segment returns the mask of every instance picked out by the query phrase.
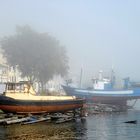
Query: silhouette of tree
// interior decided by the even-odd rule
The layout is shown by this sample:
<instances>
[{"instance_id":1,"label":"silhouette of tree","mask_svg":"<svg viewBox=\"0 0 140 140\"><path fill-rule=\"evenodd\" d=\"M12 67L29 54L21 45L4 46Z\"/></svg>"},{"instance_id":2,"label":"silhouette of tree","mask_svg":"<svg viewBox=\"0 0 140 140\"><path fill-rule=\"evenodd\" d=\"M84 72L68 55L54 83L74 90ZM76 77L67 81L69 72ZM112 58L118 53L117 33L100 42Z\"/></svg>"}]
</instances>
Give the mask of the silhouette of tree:
<instances>
[{"instance_id":1,"label":"silhouette of tree","mask_svg":"<svg viewBox=\"0 0 140 140\"><path fill-rule=\"evenodd\" d=\"M59 74L63 76L68 73L67 72L69 67L68 66L68 58L66 54L66 50L65 47L61 46L58 40L51 36L47 33L39 33L32 29L31 28L31 27L27 25L25 26L17 26L16 29L16 34L15 34L11 36L4 37L1 41L1 47L3 51L3 54L7 60L7 61L11 66L16 67L16 65L21 72L23 77L28 77L29 81L34 81L35 79L41 82L42 88L46 82L52 78L54 74Z\"/></svg>"}]
</instances>

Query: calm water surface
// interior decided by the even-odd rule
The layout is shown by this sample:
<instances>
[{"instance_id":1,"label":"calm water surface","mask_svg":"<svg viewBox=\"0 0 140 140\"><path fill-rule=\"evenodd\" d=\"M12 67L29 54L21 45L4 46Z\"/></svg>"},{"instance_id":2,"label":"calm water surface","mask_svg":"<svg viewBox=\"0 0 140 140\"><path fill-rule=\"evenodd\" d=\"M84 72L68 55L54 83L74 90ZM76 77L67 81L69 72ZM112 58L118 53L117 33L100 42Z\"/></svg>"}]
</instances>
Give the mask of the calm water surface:
<instances>
[{"instance_id":1,"label":"calm water surface","mask_svg":"<svg viewBox=\"0 0 140 140\"><path fill-rule=\"evenodd\" d=\"M60 124L57 124L45 122L36 124L26 125L18 125L20 124L5 126L0 126L0 140L139 140L140 138L140 111L127 111L129 112L121 113L108 114L96 115L88 116L85 121L81 121L79 120L72 122ZM129 121L130 120L136 120L139 122L136 124L128 124L122 122L127 121Z\"/></svg>"}]
</instances>

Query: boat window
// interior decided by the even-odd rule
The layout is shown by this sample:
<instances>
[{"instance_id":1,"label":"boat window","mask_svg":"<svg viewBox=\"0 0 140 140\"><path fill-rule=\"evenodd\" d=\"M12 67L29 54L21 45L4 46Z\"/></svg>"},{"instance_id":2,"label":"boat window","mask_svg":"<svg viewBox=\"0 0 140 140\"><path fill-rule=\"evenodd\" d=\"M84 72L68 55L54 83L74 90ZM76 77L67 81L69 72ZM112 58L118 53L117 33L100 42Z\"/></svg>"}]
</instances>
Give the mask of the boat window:
<instances>
[{"instance_id":1,"label":"boat window","mask_svg":"<svg viewBox=\"0 0 140 140\"><path fill-rule=\"evenodd\" d=\"M24 85L22 85L24 84L20 85L20 88L23 92L24 88Z\"/></svg>"},{"instance_id":2,"label":"boat window","mask_svg":"<svg viewBox=\"0 0 140 140\"><path fill-rule=\"evenodd\" d=\"M5 91L6 85L4 84L0 84L0 93L3 93Z\"/></svg>"},{"instance_id":3,"label":"boat window","mask_svg":"<svg viewBox=\"0 0 140 140\"><path fill-rule=\"evenodd\" d=\"M16 92L24 92L24 85L22 84L16 84L15 87Z\"/></svg>"},{"instance_id":4,"label":"boat window","mask_svg":"<svg viewBox=\"0 0 140 140\"><path fill-rule=\"evenodd\" d=\"M15 90L15 85L10 84L9 86L8 84L8 90Z\"/></svg>"},{"instance_id":5,"label":"boat window","mask_svg":"<svg viewBox=\"0 0 140 140\"><path fill-rule=\"evenodd\" d=\"M16 90L20 90L20 85L16 85Z\"/></svg>"}]
</instances>

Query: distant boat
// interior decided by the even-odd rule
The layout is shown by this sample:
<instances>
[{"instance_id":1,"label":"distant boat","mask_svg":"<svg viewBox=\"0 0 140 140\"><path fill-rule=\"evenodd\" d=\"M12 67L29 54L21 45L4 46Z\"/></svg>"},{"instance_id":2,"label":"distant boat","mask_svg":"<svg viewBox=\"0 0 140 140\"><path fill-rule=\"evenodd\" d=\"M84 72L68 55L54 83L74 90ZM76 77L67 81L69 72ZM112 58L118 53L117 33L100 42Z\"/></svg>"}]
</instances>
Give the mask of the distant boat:
<instances>
[{"instance_id":1,"label":"distant boat","mask_svg":"<svg viewBox=\"0 0 140 140\"><path fill-rule=\"evenodd\" d=\"M115 78L113 74L112 75L110 79L109 78L105 78L102 76L102 72L99 72L99 78L93 79L93 87L88 89L78 88L72 87L68 85L62 85L62 86L64 90L67 94L68 95L74 96L86 99L88 101L90 101L96 103L110 104L117 105L125 105L127 104L127 100L136 99L140 99L140 87L135 88L131 87L131 89L128 84L129 84L129 78L124 79L124 87L120 89L117 89L113 88L115 82Z\"/></svg>"},{"instance_id":2,"label":"distant boat","mask_svg":"<svg viewBox=\"0 0 140 140\"><path fill-rule=\"evenodd\" d=\"M5 112L16 113L28 114L29 113L33 114L38 113L46 113L59 112L63 112L76 109L78 108L82 108L84 103L84 99L80 99L75 97L76 96L37 96L35 92L30 84L26 82L12 83L8 82L10 83L6 83L6 88L4 93L0 95L0 109Z\"/></svg>"}]
</instances>

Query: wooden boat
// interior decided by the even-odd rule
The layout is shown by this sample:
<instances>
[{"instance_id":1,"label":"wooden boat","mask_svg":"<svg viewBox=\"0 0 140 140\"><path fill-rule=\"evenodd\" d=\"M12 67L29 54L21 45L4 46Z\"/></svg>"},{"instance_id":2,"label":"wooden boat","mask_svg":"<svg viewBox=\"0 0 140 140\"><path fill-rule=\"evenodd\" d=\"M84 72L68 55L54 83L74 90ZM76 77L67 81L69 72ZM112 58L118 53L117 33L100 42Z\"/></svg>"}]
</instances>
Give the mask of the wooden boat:
<instances>
[{"instance_id":1,"label":"wooden boat","mask_svg":"<svg viewBox=\"0 0 140 140\"><path fill-rule=\"evenodd\" d=\"M33 114L38 113L46 113L61 112L65 112L70 110L74 110L78 108L82 108L84 103L84 100L79 98L77 98L74 96L42 96L36 95L35 90L34 92L32 85L26 82L13 83L9 83L11 82L5 84L5 91L4 93L0 95L0 109L5 112L16 113L28 114L29 113Z\"/></svg>"}]
</instances>

